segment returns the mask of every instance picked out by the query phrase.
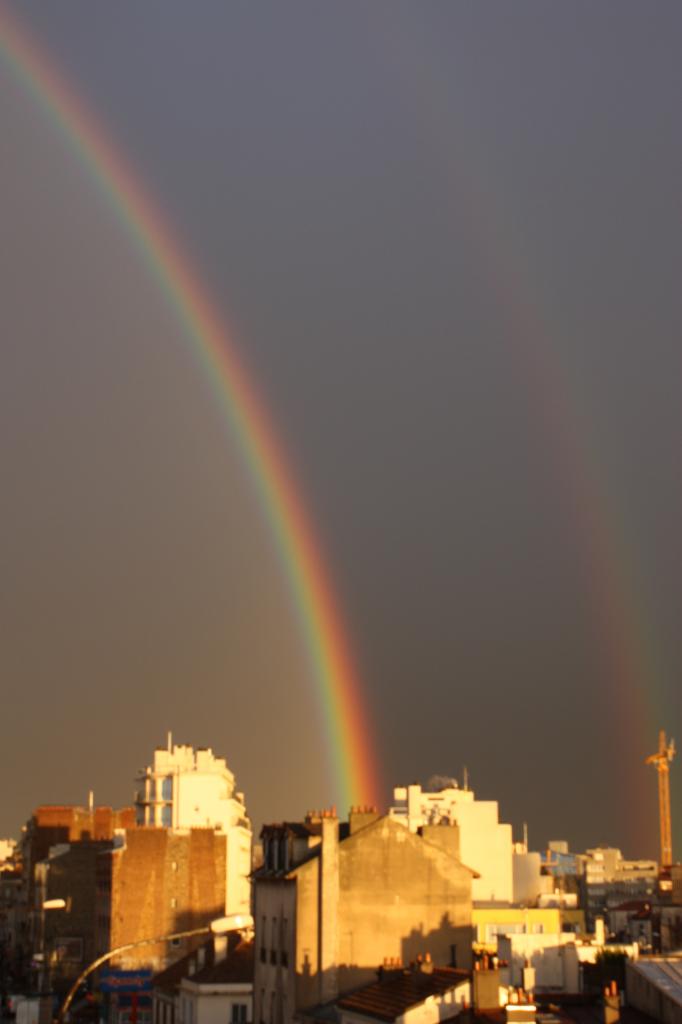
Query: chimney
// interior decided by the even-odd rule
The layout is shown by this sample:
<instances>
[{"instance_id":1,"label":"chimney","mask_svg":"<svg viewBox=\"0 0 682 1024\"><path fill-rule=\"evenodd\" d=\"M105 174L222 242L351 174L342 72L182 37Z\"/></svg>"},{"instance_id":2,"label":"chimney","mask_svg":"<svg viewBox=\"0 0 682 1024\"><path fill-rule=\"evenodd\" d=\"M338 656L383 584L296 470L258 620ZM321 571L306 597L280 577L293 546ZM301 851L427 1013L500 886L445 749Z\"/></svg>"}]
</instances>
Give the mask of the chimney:
<instances>
[{"instance_id":1,"label":"chimney","mask_svg":"<svg viewBox=\"0 0 682 1024\"><path fill-rule=\"evenodd\" d=\"M420 964L420 969L422 974L432 974L434 967L430 952L427 951L423 959Z\"/></svg>"},{"instance_id":2,"label":"chimney","mask_svg":"<svg viewBox=\"0 0 682 1024\"><path fill-rule=\"evenodd\" d=\"M603 998L604 1024L617 1024L621 1018L621 1006L617 983L612 981L609 987L605 988Z\"/></svg>"},{"instance_id":3,"label":"chimney","mask_svg":"<svg viewBox=\"0 0 682 1024\"><path fill-rule=\"evenodd\" d=\"M603 917L597 917L595 920L595 943L600 946L604 946L605 942L605 925Z\"/></svg>"},{"instance_id":4,"label":"chimney","mask_svg":"<svg viewBox=\"0 0 682 1024\"><path fill-rule=\"evenodd\" d=\"M339 891L339 823L335 808L321 812L320 818L321 834L321 844L319 866L319 888L318 931L320 1003L328 1002L338 997L338 913Z\"/></svg>"},{"instance_id":5,"label":"chimney","mask_svg":"<svg viewBox=\"0 0 682 1024\"><path fill-rule=\"evenodd\" d=\"M349 817L349 826L350 834L352 835L376 821L380 816L376 807L372 806L359 806L350 808Z\"/></svg>"},{"instance_id":6,"label":"chimney","mask_svg":"<svg viewBox=\"0 0 682 1024\"><path fill-rule=\"evenodd\" d=\"M216 964L226 958L228 950L228 933L223 934L215 934L213 937L213 957Z\"/></svg>"},{"instance_id":7,"label":"chimney","mask_svg":"<svg viewBox=\"0 0 682 1024\"><path fill-rule=\"evenodd\" d=\"M531 1024L536 1021L536 1016L537 1008L533 1003L525 1002L517 1002L515 1003L508 1003L505 1008L505 1017L507 1024Z\"/></svg>"},{"instance_id":8,"label":"chimney","mask_svg":"<svg viewBox=\"0 0 682 1024\"><path fill-rule=\"evenodd\" d=\"M500 968L490 969L487 954L483 961L479 960L475 962L475 968L472 978L472 999L475 1011L499 1009L500 1001L499 997L500 975Z\"/></svg>"}]
</instances>

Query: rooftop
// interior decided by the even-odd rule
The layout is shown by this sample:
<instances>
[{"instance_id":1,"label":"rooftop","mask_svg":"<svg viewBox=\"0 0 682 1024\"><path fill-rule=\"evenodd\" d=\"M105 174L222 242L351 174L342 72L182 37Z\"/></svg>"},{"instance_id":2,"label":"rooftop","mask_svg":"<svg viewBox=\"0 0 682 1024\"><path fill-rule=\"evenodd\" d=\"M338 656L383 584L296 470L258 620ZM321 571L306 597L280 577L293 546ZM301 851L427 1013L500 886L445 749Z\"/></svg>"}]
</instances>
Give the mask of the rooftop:
<instances>
[{"instance_id":1,"label":"rooftop","mask_svg":"<svg viewBox=\"0 0 682 1024\"><path fill-rule=\"evenodd\" d=\"M191 982L198 985L213 984L233 984L253 982L254 972L254 942L241 939L234 948L229 951L226 957L213 963L209 963L188 978Z\"/></svg>"},{"instance_id":2,"label":"rooftop","mask_svg":"<svg viewBox=\"0 0 682 1024\"><path fill-rule=\"evenodd\" d=\"M227 937L227 954L216 962L214 941L211 940L177 960L162 971L154 975L152 983L154 988L172 994L176 992L183 980L187 979L196 984L223 984L253 982L254 964L253 942L245 942L239 933L230 933ZM197 964L203 955L204 964L197 969Z\"/></svg>"},{"instance_id":3,"label":"rooftop","mask_svg":"<svg viewBox=\"0 0 682 1024\"><path fill-rule=\"evenodd\" d=\"M679 1006L682 1006L682 957L641 957L631 965L632 969L644 976L646 980Z\"/></svg>"},{"instance_id":4,"label":"rooftop","mask_svg":"<svg viewBox=\"0 0 682 1024\"><path fill-rule=\"evenodd\" d=\"M411 1008L423 1002L429 997L440 995L470 980L469 972L452 968L433 967L430 971L415 969L403 969L387 971L377 980L338 1000L338 1006L342 1009L357 1013L384 1021L393 1021Z\"/></svg>"}]
</instances>

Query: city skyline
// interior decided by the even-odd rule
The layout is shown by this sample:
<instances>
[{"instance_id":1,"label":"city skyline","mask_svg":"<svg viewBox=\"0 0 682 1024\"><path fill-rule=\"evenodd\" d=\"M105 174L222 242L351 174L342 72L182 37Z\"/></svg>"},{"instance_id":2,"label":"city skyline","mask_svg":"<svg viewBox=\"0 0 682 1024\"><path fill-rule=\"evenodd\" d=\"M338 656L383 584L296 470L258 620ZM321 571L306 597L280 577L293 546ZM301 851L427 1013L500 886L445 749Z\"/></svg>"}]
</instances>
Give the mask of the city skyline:
<instances>
[{"instance_id":1,"label":"city skyline","mask_svg":"<svg viewBox=\"0 0 682 1024\"><path fill-rule=\"evenodd\" d=\"M630 854L655 855L658 833L655 775L644 763L661 728L679 735L680 487L676 263L681 239L674 204L682 146L673 103L680 77L673 42L682 16L672 9L645 23L638 5L623 4L618 21L583 4L570 13L527 2L512 11L391 8L315 13L305 4L254 10L121 5L94 18L83 5L58 13L32 2L9 6L87 106L163 212L253 376L317 535L357 666L385 806L393 786L468 769L475 792L500 802L504 820L580 848L606 841ZM3 746L2 772L17 779L4 801L2 834L13 834L37 803L82 802L91 787L103 803L124 804L136 770L169 729L184 742L214 747L233 766L257 821L291 817L338 800L342 775L310 655L277 548L240 450L188 347L186 330L121 223L10 64L0 53L0 115L3 125L3 299L2 462L7 494L3 538L3 669L14 728ZM678 849L682 824L672 808Z\"/></svg>"}]
</instances>

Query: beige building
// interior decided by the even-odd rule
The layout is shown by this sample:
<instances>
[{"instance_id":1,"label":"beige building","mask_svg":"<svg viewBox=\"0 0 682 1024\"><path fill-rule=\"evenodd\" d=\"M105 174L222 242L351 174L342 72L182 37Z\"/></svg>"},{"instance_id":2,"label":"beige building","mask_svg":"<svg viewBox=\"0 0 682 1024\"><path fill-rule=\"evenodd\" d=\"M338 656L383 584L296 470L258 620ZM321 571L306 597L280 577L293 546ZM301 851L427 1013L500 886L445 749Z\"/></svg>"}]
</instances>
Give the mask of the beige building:
<instances>
[{"instance_id":1,"label":"beige building","mask_svg":"<svg viewBox=\"0 0 682 1024\"><path fill-rule=\"evenodd\" d=\"M267 826L262 830L264 865L255 875L255 942L254 1019L263 1024L290 1024L296 1011L330 1001L350 989L372 980L383 961L406 962L429 953L435 965L471 969L471 883L476 874L458 860L458 829L441 826L425 827L418 833L409 832L404 826L371 810L354 810L341 826L334 812L307 815L306 822Z\"/></svg>"}]
</instances>

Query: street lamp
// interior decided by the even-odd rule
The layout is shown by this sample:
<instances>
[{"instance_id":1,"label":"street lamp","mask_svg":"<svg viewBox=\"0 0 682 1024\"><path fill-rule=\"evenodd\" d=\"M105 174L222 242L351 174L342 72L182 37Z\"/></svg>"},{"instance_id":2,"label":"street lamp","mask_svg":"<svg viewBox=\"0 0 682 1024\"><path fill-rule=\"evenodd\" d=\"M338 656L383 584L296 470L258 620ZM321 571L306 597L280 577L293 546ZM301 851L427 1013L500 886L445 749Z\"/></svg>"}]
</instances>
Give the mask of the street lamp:
<instances>
[{"instance_id":1,"label":"street lamp","mask_svg":"<svg viewBox=\"0 0 682 1024\"><path fill-rule=\"evenodd\" d=\"M64 1024L67 1013L75 995L81 985L90 974L99 967L120 953L146 945L205 935L214 934L220 935L235 931L244 931L253 928L254 920L252 914L233 914L211 921L208 925L198 928L139 940L116 947L96 959L83 970L71 987L57 1015L56 1024Z\"/></svg>"}]
</instances>

